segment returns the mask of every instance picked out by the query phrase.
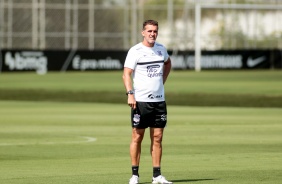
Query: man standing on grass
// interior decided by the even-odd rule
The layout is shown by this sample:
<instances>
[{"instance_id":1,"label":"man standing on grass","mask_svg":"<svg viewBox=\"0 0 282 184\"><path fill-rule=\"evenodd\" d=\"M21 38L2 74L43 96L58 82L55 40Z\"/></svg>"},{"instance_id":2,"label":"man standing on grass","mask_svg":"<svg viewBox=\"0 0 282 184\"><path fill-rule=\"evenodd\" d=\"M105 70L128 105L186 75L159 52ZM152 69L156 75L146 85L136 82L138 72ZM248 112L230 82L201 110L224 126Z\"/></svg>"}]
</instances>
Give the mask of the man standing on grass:
<instances>
[{"instance_id":1,"label":"man standing on grass","mask_svg":"<svg viewBox=\"0 0 282 184\"><path fill-rule=\"evenodd\" d=\"M130 48L127 55L124 65L123 80L128 96L128 104L131 108L132 139L130 145L130 152L132 168L132 176L129 181L129 184L138 184L139 180L139 175L138 171L139 167L141 151L141 145L146 128L150 127L150 131L151 145L150 149L152 158L153 170L152 184L172 184L172 182L166 180L161 174L162 141L163 137L164 128L167 122L167 111L164 92L164 84L170 72L171 66L171 61L166 49L163 45L156 42L158 34L158 22L153 20L146 20L143 24L142 37L143 35L143 41ZM132 84L131 76L133 80Z\"/></svg>"}]
</instances>

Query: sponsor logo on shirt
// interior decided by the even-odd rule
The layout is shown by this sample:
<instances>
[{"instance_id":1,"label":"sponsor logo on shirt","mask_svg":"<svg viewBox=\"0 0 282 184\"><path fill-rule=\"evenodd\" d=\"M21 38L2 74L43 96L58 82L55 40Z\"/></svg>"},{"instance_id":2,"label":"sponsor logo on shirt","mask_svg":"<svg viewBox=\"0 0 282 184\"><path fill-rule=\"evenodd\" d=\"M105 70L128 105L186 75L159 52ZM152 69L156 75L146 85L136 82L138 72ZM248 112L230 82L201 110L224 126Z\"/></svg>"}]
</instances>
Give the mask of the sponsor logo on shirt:
<instances>
[{"instance_id":1,"label":"sponsor logo on shirt","mask_svg":"<svg viewBox=\"0 0 282 184\"><path fill-rule=\"evenodd\" d=\"M151 99L162 98L162 95L155 95L151 94L147 96L149 97L147 98Z\"/></svg>"},{"instance_id":2,"label":"sponsor logo on shirt","mask_svg":"<svg viewBox=\"0 0 282 184\"><path fill-rule=\"evenodd\" d=\"M159 77L163 75L163 73L162 72L158 72L160 67L160 65L151 65L147 67L147 76L151 78L155 77Z\"/></svg>"},{"instance_id":3,"label":"sponsor logo on shirt","mask_svg":"<svg viewBox=\"0 0 282 184\"><path fill-rule=\"evenodd\" d=\"M160 68L160 65L151 65L147 67L147 72L157 72L158 68Z\"/></svg>"}]
</instances>

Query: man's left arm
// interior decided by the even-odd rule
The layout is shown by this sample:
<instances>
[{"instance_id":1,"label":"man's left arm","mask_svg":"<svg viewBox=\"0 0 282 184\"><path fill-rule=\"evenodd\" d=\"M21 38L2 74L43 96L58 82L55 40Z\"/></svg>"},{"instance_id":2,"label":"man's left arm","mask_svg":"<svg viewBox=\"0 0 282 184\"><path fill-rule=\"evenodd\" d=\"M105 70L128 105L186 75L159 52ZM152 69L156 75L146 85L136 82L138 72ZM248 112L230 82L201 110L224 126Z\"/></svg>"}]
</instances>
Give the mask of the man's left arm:
<instances>
[{"instance_id":1,"label":"man's left arm","mask_svg":"<svg viewBox=\"0 0 282 184\"><path fill-rule=\"evenodd\" d=\"M164 85L166 81L171 69L171 63L170 56L164 64L163 77L163 83Z\"/></svg>"}]
</instances>

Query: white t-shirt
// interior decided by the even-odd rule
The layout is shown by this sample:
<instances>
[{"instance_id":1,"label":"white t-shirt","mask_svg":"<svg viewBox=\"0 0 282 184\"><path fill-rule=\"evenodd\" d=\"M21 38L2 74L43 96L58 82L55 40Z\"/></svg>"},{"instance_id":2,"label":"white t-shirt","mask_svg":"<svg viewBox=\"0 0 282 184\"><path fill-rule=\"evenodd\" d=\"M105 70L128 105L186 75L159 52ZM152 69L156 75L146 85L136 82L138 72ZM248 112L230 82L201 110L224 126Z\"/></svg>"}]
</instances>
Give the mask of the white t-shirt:
<instances>
[{"instance_id":1,"label":"white t-shirt","mask_svg":"<svg viewBox=\"0 0 282 184\"><path fill-rule=\"evenodd\" d=\"M130 48L127 55L124 65L126 67L134 70L133 73L133 85L135 96L136 101L145 102L156 102L165 101L164 93L163 76L163 69L164 63L168 60L169 56L165 47L160 44L155 42L154 47L147 47L140 43Z\"/></svg>"}]
</instances>

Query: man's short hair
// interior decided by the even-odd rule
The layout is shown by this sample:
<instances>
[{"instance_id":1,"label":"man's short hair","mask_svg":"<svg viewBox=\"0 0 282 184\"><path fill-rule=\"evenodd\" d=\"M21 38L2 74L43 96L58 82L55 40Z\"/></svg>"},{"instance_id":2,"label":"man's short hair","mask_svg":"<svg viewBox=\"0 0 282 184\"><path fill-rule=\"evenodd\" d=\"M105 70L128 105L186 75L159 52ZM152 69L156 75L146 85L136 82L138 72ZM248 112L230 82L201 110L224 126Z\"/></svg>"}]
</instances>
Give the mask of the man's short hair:
<instances>
[{"instance_id":1,"label":"man's short hair","mask_svg":"<svg viewBox=\"0 0 282 184\"><path fill-rule=\"evenodd\" d=\"M148 25L153 25L158 27L158 22L154 20L147 20L143 22L143 30L145 30L145 26Z\"/></svg>"}]
</instances>

